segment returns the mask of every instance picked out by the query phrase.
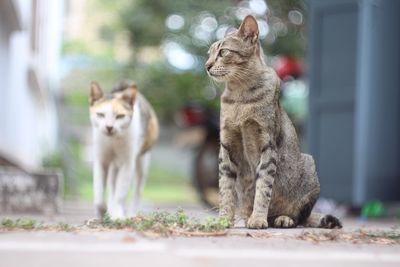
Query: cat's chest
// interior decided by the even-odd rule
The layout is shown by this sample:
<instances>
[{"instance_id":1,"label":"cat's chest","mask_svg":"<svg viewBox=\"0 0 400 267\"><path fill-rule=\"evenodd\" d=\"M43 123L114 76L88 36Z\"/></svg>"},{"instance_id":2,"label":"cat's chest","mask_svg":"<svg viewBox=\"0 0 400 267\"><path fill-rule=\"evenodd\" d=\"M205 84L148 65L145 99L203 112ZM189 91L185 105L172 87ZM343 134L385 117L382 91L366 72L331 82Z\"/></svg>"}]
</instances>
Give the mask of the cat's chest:
<instances>
[{"instance_id":1,"label":"cat's chest","mask_svg":"<svg viewBox=\"0 0 400 267\"><path fill-rule=\"evenodd\" d=\"M264 119L263 119L265 111L265 106L262 102L256 103L244 103L243 98L244 97L232 95L226 95L222 96L221 107L221 124L228 124L232 126L239 127L246 125L248 121L257 121L261 124L263 124Z\"/></svg>"},{"instance_id":2,"label":"cat's chest","mask_svg":"<svg viewBox=\"0 0 400 267\"><path fill-rule=\"evenodd\" d=\"M122 137L116 138L118 137L110 138L102 137L97 139L95 143L97 153L99 157L103 159L103 161L110 162L123 162L131 158L132 150L132 142L127 136L126 138Z\"/></svg>"},{"instance_id":3,"label":"cat's chest","mask_svg":"<svg viewBox=\"0 0 400 267\"><path fill-rule=\"evenodd\" d=\"M221 107L221 122L224 124L229 124L233 126L239 127L244 124L245 124L247 120L254 119L254 111L255 110L250 107L246 107L242 105L235 105L237 104L231 105L226 105L222 104Z\"/></svg>"}]
</instances>

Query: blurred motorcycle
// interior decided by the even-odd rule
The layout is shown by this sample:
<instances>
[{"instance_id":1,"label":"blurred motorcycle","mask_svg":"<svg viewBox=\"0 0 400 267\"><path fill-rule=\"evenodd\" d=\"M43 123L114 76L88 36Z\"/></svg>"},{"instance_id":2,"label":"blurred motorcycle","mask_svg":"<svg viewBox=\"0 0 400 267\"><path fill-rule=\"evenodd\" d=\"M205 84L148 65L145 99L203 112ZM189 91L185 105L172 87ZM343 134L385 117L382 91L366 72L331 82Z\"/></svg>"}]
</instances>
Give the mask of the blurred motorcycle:
<instances>
[{"instance_id":1,"label":"blurred motorcycle","mask_svg":"<svg viewBox=\"0 0 400 267\"><path fill-rule=\"evenodd\" d=\"M177 116L176 120L180 126L184 129L179 136L178 145L186 147L193 147L195 150L195 155L193 165L193 171L192 182L201 200L206 206L214 208L218 206L218 164L219 142L219 115L199 104L189 104L182 108Z\"/></svg>"}]
</instances>

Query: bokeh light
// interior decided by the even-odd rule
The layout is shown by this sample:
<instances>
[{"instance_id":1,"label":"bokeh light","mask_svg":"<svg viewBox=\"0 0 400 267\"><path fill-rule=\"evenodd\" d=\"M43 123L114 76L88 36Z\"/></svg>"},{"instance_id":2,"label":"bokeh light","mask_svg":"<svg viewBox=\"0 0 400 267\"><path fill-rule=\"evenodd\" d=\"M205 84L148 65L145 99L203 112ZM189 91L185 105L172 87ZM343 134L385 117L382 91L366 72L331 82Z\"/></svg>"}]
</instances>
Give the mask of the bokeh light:
<instances>
[{"instance_id":1,"label":"bokeh light","mask_svg":"<svg viewBox=\"0 0 400 267\"><path fill-rule=\"evenodd\" d=\"M196 65L197 61L196 58L191 54L184 50L178 43L170 41L167 41L163 46L163 51L167 59L168 63L172 65L174 67L180 70L189 70L195 68L197 64Z\"/></svg>"},{"instance_id":2,"label":"bokeh light","mask_svg":"<svg viewBox=\"0 0 400 267\"><path fill-rule=\"evenodd\" d=\"M168 16L165 23L167 28L171 30L179 30L183 28L184 24L184 19L182 16L175 14Z\"/></svg>"}]
</instances>

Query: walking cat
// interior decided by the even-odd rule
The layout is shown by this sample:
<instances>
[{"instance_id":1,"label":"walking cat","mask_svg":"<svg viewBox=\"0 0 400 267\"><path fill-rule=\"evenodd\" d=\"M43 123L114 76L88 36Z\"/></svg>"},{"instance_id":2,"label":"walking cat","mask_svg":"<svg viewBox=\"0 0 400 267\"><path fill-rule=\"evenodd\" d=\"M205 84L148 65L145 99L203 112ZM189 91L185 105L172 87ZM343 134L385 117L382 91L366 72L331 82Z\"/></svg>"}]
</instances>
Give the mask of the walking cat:
<instances>
[{"instance_id":1,"label":"walking cat","mask_svg":"<svg viewBox=\"0 0 400 267\"><path fill-rule=\"evenodd\" d=\"M258 39L259 32L257 22L253 16L246 16L239 29L227 33L223 39L212 44L209 51L209 58L205 65L208 75L218 82L225 82L225 88L221 97L220 132L220 139L221 143L219 157L220 216L227 218L233 223L237 201L240 205L240 215L245 221L247 227L259 229L266 228L270 225L274 227L295 227L299 225L328 228L342 228L341 222L332 215L323 215L310 212L319 196L320 188L314 161L312 156L301 153L297 136L292 123L279 103L280 80L272 68L267 66L263 58L263 52Z\"/></svg>"},{"instance_id":2,"label":"walking cat","mask_svg":"<svg viewBox=\"0 0 400 267\"><path fill-rule=\"evenodd\" d=\"M92 82L90 90L90 116L93 132L94 155L93 172L94 202L96 215L101 218L107 211L112 219L127 217L125 203L132 181L134 185L133 198L134 213L138 207L141 191L149 165L150 149L157 139L158 133L158 124L156 116L151 106L138 91L135 83L124 81L114 88L111 95L105 95L97 82ZM106 185L108 189L107 206L105 202Z\"/></svg>"}]
</instances>

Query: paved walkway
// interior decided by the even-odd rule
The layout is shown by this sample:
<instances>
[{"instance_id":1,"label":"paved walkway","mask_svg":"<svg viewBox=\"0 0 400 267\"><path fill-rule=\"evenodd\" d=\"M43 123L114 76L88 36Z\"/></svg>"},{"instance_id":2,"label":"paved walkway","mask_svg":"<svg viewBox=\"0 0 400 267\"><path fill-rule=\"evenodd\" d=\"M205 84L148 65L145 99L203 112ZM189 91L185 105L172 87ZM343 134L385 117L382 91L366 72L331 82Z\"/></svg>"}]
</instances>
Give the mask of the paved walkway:
<instances>
[{"instance_id":1,"label":"paved walkway","mask_svg":"<svg viewBox=\"0 0 400 267\"><path fill-rule=\"evenodd\" d=\"M184 237L150 238L128 231L114 231L40 232L20 231L0 233L0 267L23 266L35 267L54 266L60 267L69 266L174 266L253 266L343 266L400 266L400 245L390 245L378 242L371 244L359 243L353 244L352 240L341 240L325 241L313 238L326 233L331 233L330 230L316 229L271 229L258 231L237 227L229 231L228 236L218 237ZM399 221L368 222L361 225L355 219L345 219L343 233L351 233L360 229L367 231L389 231L399 227ZM63 210L63 214L50 218L46 216L46 221L61 221L80 224L91 213L90 205L75 207L73 203L69 203ZM190 215L206 216L211 214L199 207L185 207ZM172 211L175 207L164 207ZM149 205L148 209L157 208Z\"/></svg>"}]
</instances>

